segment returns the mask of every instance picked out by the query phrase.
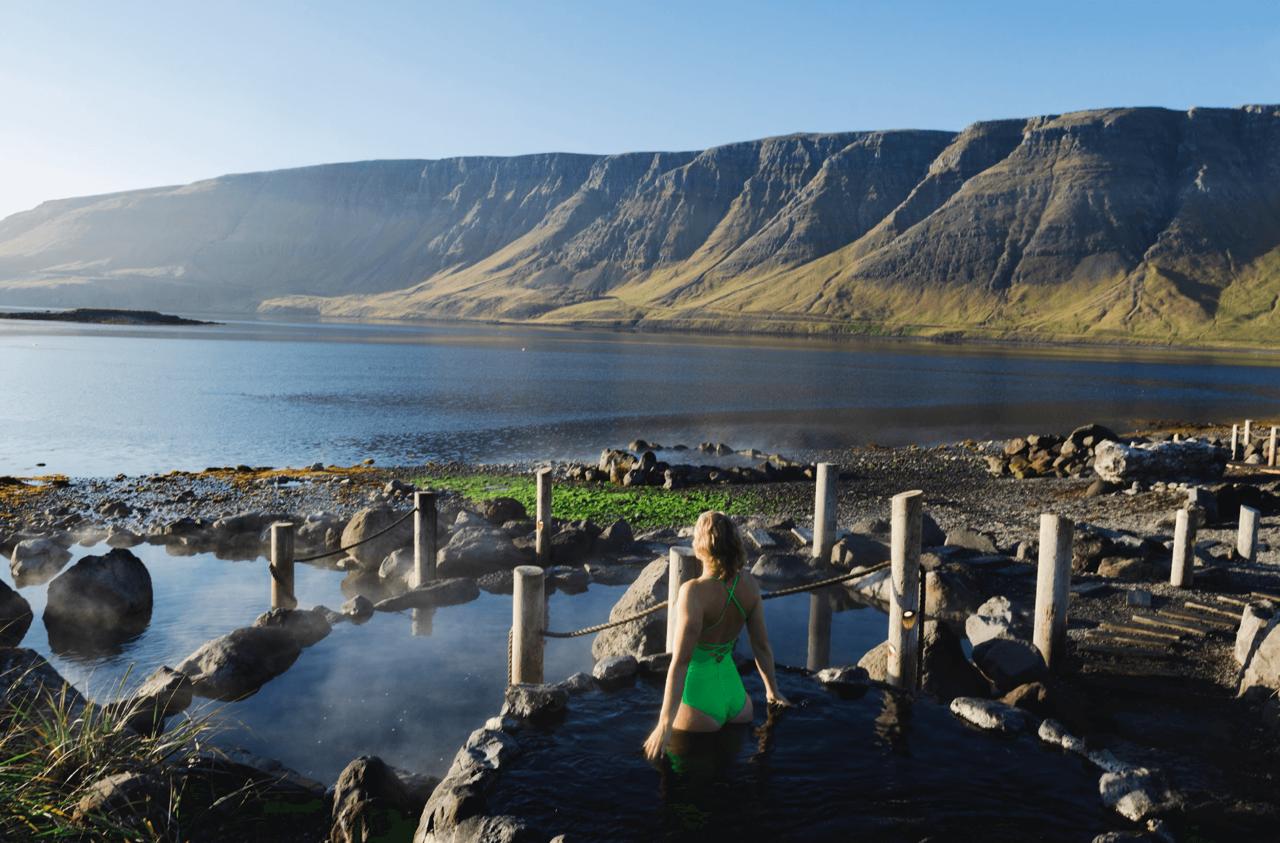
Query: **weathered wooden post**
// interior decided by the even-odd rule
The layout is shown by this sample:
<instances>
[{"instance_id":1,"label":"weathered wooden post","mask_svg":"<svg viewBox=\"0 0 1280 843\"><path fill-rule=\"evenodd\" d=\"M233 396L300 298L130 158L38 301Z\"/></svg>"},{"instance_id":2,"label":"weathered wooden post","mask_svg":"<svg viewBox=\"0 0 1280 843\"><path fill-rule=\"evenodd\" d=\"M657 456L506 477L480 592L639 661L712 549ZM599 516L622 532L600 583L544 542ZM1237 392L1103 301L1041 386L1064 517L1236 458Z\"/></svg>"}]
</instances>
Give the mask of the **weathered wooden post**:
<instances>
[{"instance_id":1,"label":"weathered wooden post","mask_svg":"<svg viewBox=\"0 0 1280 843\"><path fill-rule=\"evenodd\" d=\"M1232 431L1230 457L1230 461L1235 461L1238 459L1239 437L1239 428L1238 424L1233 424Z\"/></svg>"},{"instance_id":2,"label":"weathered wooden post","mask_svg":"<svg viewBox=\"0 0 1280 843\"><path fill-rule=\"evenodd\" d=\"M831 598L824 589L810 593L809 600L808 640L807 653L807 670L816 671L830 666L830 658L832 615L833 610Z\"/></svg>"},{"instance_id":3,"label":"weathered wooden post","mask_svg":"<svg viewBox=\"0 0 1280 843\"><path fill-rule=\"evenodd\" d=\"M1252 425L1252 420L1246 419L1243 427L1241 459L1247 457L1248 449L1251 443Z\"/></svg>"},{"instance_id":4,"label":"weathered wooden post","mask_svg":"<svg viewBox=\"0 0 1280 843\"><path fill-rule=\"evenodd\" d=\"M414 586L421 586L435 578L437 549L437 525L436 494L430 491L422 491L414 493Z\"/></svg>"},{"instance_id":5,"label":"weathered wooden post","mask_svg":"<svg viewBox=\"0 0 1280 843\"><path fill-rule=\"evenodd\" d=\"M889 684L913 693L916 689L920 626L920 564L923 504L923 492L917 490L897 494L892 500L891 527L891 589L889 611L888 655L886 677Z\"/></svg>"},{"instance_id":6,"label":"weathered wooden post","mask_svg":"<svg viewBox=\"0 0 1280 843\"><path fill-rule=\"evenodd\" d=\"M297 605L294 584L294 525L289 522L274 522L270 528L270 555L269 571L271 575L271 608L295 609Z\"/></svg>"},{"instance_id":7,"label":"weathered wooden post","mask_svg":"<svg viewBox=\"0 0 1280 843\"><path fill-rule=\"evenodd\" d=\"M1237 543L1237 553L1239 557L1251 563L1256 561L1258 528L1259 524L1259 510L1252 507L1242 505L1240 508Z\"/></svg>"},{"instance_id":8,"label":"weathered wooden post","mask_svg":"<svg viewBox=\"0 0 1280 843\"><path fill-rule=\"evenodd\" d=\"M513 620L511 650L511 671L510 682L514 684L541 684L543 680L543 665L545 610L545 594L544 571L540 567L524 565L514 568L513 593Z\"/></svg>"},{"instance_id":9,"label":"weathered wooden post","mask_svg":"<svg viewBox=\"0 0 1280 843\"><path fill-rule=\"evenodd\" d=\"M666 652L674 653L676 640L677 614L677 607L680 588L685 581L696 578L699 564L691 546L672 546L669 551L667 619L666 634Z\"/></svg>"},{"instance_id":10,"label":"weathered wooden post","mask_svg":"<svg viewBox=\"0 0 1280 843\"><path fill-rule=\"evenodd\" d=\"M1040 523L1039 552L1033 637L1033 643L1040 652L1047 666L1052 668L1065 642L1070 591L1073 536L1073 522L1067 518L1049 513L1042 513Z\"/></svg>"},{"instance_id":11,"label":"weathered wooden post","mask_svg":"<svg viewBox=\"0 0 1280 843\"><path fill-rule=\"evenodd\" d=\"M550 534L552 511L551 467L544 467L537 470L536 475L536 520L535 547L536 557L540 564L546 565L550 560Z\"/></svg>"},{"instance_id":12,"label":"weathered wooden post","mask_svg":"<svg viewBox=\"0 0 1280 843\"><path fill-rule=\"evenodd\" d=\"M1277 457L1277 426L1272 425L1270 432L1268 454L1268 465L1272 467L1280 466L1280 462Z\"/></svg>"},{"instance_id":13,"label":"weathered wooden post","mask_svg":"<svg viewBox=\"0 0 1280 843\"><path fill-rule=\"evenodd\" d=\"M1194 553L1197 535L1197 525L1189 508L1178 509L1176 515L1170 584L1175 587L1188 588L1192 586L1194 578Z\"/></svg>"},{"instance_id":14,"label":"weathered wooden post","mask_svg":"<svg viewBox=\"0 0 1280 843\"><path fill-rule=\"evenodd\" d=\"M818 463L816 467L815 500L812 551L812 557L824 561L829 561L835 539L837 508L837 492L838 466L831 463Z\"/></svg>"}]
</instances>

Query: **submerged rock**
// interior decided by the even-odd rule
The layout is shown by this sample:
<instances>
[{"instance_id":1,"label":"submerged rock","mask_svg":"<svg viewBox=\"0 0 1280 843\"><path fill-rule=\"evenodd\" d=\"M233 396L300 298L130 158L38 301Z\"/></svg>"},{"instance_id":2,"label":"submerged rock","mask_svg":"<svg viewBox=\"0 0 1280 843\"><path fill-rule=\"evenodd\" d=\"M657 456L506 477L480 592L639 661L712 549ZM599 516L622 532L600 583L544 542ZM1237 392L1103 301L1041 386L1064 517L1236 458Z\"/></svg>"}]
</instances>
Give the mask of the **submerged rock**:
<instances>
[{"instance_id":1,"label":"submerged rock","mask_svg":"<svg viewBox=\"0 0 1280 843\"><path fill-rule=\"evenodd\" d=\"M472 601L479 597L480 588L474 579L459 577L434 580L396 596L384 599L373 605L377 611L400 611L408 609L423 609L460 604Z\"/></svg>"},{"instance_id":2,"label":"submerged rock","mask_svg":"<svg viewBox=\"0 0 1280 843\"><path fill-rule=\"evenodd\" d=\"M302 650L293 634L278 628L257 626L238 629L204 644L178 666L177 670L191 678L195 694L199 696L231 701L243 698L256 692L264 684L287 670Z\"/></svg>"},{"instance_id":3,"label":"submerged rock","mask_svg":"<svg viewBox=\"0 0 1280 843\"><path fill-rule=\"evenodd\" d=\"M326 615L327 611L323 606L316 609L306 610L275 608L259 616L252 625L256 627L280 629L291 635L300 648L310 647L330 634L331 624Z\"/></svg>"}]
</instances>

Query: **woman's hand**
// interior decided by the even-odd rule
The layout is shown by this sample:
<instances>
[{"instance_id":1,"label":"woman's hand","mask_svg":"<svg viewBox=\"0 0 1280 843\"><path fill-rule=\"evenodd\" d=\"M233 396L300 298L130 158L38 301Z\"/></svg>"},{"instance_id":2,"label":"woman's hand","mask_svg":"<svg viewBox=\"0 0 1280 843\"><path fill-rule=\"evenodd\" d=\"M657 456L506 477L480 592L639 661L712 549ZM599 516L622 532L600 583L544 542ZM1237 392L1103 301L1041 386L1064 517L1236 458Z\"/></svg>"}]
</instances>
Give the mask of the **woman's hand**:
<instances>
[{"instance_id":1,"label":"woman's hand","mask_svg":"<svg viewBox=\"0 0 1280 843\"><path fill-rule=\"evenodd\" d=\"M782 708L791 707L792 703L784 696L780 694L773 696L767 696L767 704L771 706Z\"/></svg>"},{"instance_id":2,"label":"woman's hand","mask_svg":"<svg viewBox=\"0 0 1280 843\"><path fill-rule=\"evenodd\" d=\"M665 728L662 724L658 724L646 740L644 744L644 754L647 760L652 763L658 763L665 751L670 738L670 729Z\"/></svg>"}]
</instances>

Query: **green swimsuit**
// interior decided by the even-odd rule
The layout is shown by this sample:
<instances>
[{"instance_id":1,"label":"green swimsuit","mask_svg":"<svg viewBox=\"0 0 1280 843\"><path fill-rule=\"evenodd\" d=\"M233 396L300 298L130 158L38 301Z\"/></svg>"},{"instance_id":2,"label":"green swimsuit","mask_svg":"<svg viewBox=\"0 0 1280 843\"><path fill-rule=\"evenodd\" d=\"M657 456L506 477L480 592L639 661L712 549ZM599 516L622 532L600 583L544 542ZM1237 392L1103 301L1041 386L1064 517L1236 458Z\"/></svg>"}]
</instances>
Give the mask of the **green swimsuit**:
<instances>
[{"instance_id":1,"label":"green swimsuit","mask_svg":"<svg viewBox=\"0 0 1280 843\"><path fill-rule=\"evenodd\" d=\"M739 672L731 655L736 642L736 638L722 643L698 642L694 647L687 673L682 698L683 703L712 717L721 726L742 711L746 701L746 693ZM736 607L745 620L748 615L734 594L740 572L728 587L728 596L719 618L707 630L713 629L723 621L730 602Z\"/></svg>"}]
</instances>

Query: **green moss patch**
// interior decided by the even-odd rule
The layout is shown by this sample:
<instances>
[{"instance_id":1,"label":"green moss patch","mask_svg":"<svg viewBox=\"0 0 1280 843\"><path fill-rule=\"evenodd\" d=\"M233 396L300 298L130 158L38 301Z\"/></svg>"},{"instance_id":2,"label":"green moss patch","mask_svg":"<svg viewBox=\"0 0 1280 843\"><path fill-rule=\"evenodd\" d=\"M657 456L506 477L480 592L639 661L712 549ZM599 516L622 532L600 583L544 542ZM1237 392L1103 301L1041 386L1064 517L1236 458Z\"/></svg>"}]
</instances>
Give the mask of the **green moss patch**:
<instances>
[{"instance_id":1,"label":"green moss patch","mask_svg":"<svg viewBox=\"0 0 1280 843\"><path fill-rule=\"evenodd\" d=\"M559 483L553 485L553 513L557 518L569 520L589 519L601 526L617 518L625 518L633 527L641 529L692 524L703 511L713 509L732 514L750 514L756 510L756 499L752 492L737 490L733 493L712 489L667 490L653 487L622 488L597 484ZM532 477L506 477L487 475L420 477L415 481L419 487L456 492L474 502L509 496L524 505L532 516L535 506L536 484Z\"/></svg>"}]
</instances>

